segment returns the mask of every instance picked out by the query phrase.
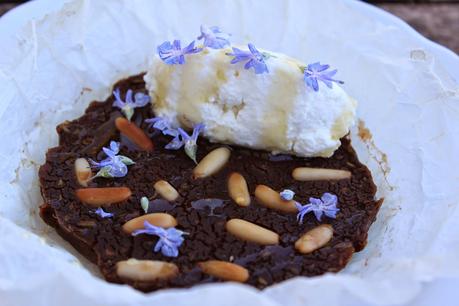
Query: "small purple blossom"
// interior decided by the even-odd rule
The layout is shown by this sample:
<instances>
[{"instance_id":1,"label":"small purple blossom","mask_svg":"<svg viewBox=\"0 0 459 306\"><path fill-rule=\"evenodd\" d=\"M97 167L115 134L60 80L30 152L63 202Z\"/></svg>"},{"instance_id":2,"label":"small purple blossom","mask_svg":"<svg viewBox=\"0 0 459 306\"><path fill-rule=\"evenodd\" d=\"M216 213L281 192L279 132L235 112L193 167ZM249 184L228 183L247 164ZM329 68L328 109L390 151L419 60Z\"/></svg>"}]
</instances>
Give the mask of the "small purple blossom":
<instances>
[{"instance_id":1,"label":"small purple blossom","mask_svg":"<svg viewBox=\"0 0 459 306\"><path fill-rule=\"evenodd\" d=\"M91 179L98 177L112 178L115 177L123 177L128 173L127 165L132 165L135 163L130 158L121 155L117 155L119 152L120 144L114 141L110 141L110 148L103 147L103 151L107 156L107 158L99 162L93 161L95 160L90 160L93 167L101 170Z\"/></svg>"},{"instance_id":2,"label":"small purple blossom","mask_svg":"<svg viewBox=\"0 0 459 306\"><path fill-rule=\"evenodd\" d=\"M151 127L161 130L163 134L173 137L172 141L167 144L165 148L169 150L178 150L184 146L185 152L195 163L196 161L197 141L199 134L203 131L205 127L203 123L196 124L193 128L193 131L191 136L185 131L181 128L174 129L167 120L161 117L156 117L154 118L146 119L145 122L149 123Z\"/></svg>"},{"instance_id":3,"label":"small purple blossom","mask_svg":"<svg viewBox=\"0 0 459 306\"><path fill-rule=\"evenodd\" d=\"M223 32L222 32L220 28L216 26L208 27L204 25L201 25L200 32L201 30L201 34L197 39L199 40L204 39L203 45L210 48L215 49L221 49L229 45L230 45L230 43L228 39L230 35Z\"/></svg>"},{"instance_id":4,"label":"small purple blossom","mask_svg":"<svg viewBox=\"0 0 459 306\"><path fill-rule=\"evenodd\" d=\"M121 110L128 120L132 120L131 119L134 113L134 109L140 107L147 105L150 101L150 97L147 95L139 92L134 95L134 101L132 98L132 94L133 94L132 90L128 90L125 97L125 102L121 99L119 87L113 91L113 95L115 96L115 100L112 106L119 108Z\"/></svg>"},{"instance_id":5,"label":"small purple blossom","mask_svg":"<svg viewBox=\"0 0 459 306\"><path fill-rule=\"evenodd\" d=\"M93 212L102 218L110 218L114 216L114 214L112 213L106 212L100 207L95 211Z\"/></svg>"},{"instance_id":6,"label":"small purple blossom","mask_svg":"<svg viewBox=\"0 0 459 306\"><path fill-rule=\"evenodd\" d=\"M168 65L183 64L185 63L185 54L191 54L200 52L203 49L194 47L195 41L192 41L189 45L182 49L181 48L181 44L180 40L174 40L172 44L168 41L167 41L158 46L157 49L160 58Z\"/></svg>"},{"instance_id":7,"label":"small purple blossom","mask_svg":"<svg viewBox=\"0 0 459 306\"><path fill-rule=\"evenodd\" d=\"M134 230L131 235L136 236L142 234L154 235L160 237L154 248L154 252L161 251L164 256L171 257L178 257L178 249L184 241L183 235L187 233L176 229L174 227L165 229L161 227L150 224L148 221L144 221L144 229Z\"/></svg>"},{"instance_id":8,"label":"small purple blossom","mask_svg":"<svg viewBox=\"0 0 459 306\"><path fill-rule=\"evenodd\" d=\"M269 56L265 54L258 51L253 44L249 43L248 45L249 51L244 51L237 48L233 47L233 53L227 53L228 56L233 56L235 57L231 60L231 64L235 64L239 62L246 62L243 68L247 69L254 68L256 74L268 73L269 72L265 61Z\"/></svg>"},{"instance_id":9,"label":"small purple blossom","mask_svg":"<svg viewBox=\"0 0 459 306\"><path fill-rule=\"evenodd\" d=\"M336 214L340 211L337 207L337 196L333 194L328 193L324 193L320 199L310 197L309 202L311 203L304 205L302 205L297 202L295 204L299 212L297 216L298 223L303 223L304 216L308 213L312 211L315 215L318 221L321 221L322 215L324 214L328 217L332 218L336 218Z\"/></svg>"},{"instance_id":10,"label":"small purple blossom","mask_svg":"<svg viewBox=\"0 0 459 306\"><path fill-rule=\"evenodd\" d=\"M153 117L155 118L150 118L145 120L145 122L147 122L151 128L154 128L159 130L165 135L171 136L175 138L168 144L164 147L167 149L178 150L181 146L181 142L180 135L178 129L172 128L170 122L166 119L162 117Z\"/></svg>"},{"instance_id":11,"label":"small purple blossom","mask_svg":"<svg viewBox=\"0 0 459 306\"><path fill-rule=\"evenodd\" d=\"M155 117L153 118L145 119L145 122L148 123L150 128L154 128L160 130L165 135L170 135L171 133L175 134L170 136L176 136L174 135L179 133L178 132L174 133L175 132L170 132L168 131L175 130L171 126L170 122L166 119L162 117Z\"/></svg>"},{"instance_id":12,"label":"small purple blossom","mask_svg":"<svg viewBox=\"0 0 459 306\"><path fill-rule=\"evenodd\" d=\"M344 84L344 81L336 80L332 78L337 72L337 70L325 71L331 67L328 65L321 65L320 62L315 62L317 63L310 64L306 67L304 67L304 80L307 86L311 87L315 92L319 91L319 86L318 81L323 82L327 87L332 88L333 82L340 84Z\"/></svg>"},{"instance_id":13,"label":"small purple blossom","mask_svg":"<svg viewBox=\"0 0 459 306\"><path fill-rule=\"evenodd\" d=\"M295 192L293 192L293 191L289 189L286 189L281 192L280 191L280 196L283 200L288 201L292 200L295 194Z\"/></svg>"},{"instance_id":14,"label":"small purple blossom","mask_svg":"<svg viewBox=\"0 0 459 306\"><path fill-rule=\"evenodd\" d=\"M183 129L179 128L178 129L179 133L181 137L181 141L184 146L185 152L195 163L197 163L196 158L197 145L197 141L199 134L203 131L205 127L204 124L200 123L201 124L198 124L193 127L193 131L191 136L186 133Z\"/></svg>"}]
</instances>

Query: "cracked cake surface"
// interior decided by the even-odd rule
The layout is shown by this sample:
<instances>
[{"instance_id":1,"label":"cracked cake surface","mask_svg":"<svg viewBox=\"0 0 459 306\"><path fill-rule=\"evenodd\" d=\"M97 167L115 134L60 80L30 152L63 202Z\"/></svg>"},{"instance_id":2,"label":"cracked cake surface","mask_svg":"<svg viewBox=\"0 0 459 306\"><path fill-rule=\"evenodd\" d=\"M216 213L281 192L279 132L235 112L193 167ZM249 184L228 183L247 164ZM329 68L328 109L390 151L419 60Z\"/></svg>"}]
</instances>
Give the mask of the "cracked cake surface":
<instances>
[{"instance_id":1,"label":"cracked cake surface","mask_svg":"<svg viewBox=\"0 0 459 306\"><path fill-rule=\"evenodd\" d=\"M145 118L155 117L149 105L136 109L132 121L152 140L154 147L150 152L140 149L127 137L120 134L115 125L116 118L123 116L113 105L114 98L110 97L104 102L92 102L82 117L58 125L59 145L48 151L45 164L41 166L39 176L44 203L41 207L41 217L81 253L99 267L105 278L111 282L128 284L145 292L170 287L185 287L223 280L208 273L201 262L216 260L237 264L248 271L247 284L260 288L297 276L314 276L343 269L354 254L364 248L370 226L374 221L382 200L375 200L376 187L368 169L359 162L348 137L341 138L341 147L329 158L303 158L287 155L274 155L268 152L210 142L202 138L198 138L197 162L201 161L212 150L227 146L231 153L225 165L215 174L202 178L193 178L193 170L197 165L181 150L168 150L164 148L171 139L144 123ZM101 151L111 141L121 142L120 154L135 160L126 176L112 179L98 177L88 183L89 188L128 187L132 194L122 202L101 206L113 217L103 218L95 213L95 207L81 202L75 191L82 188L75 175L75 159L80 158L102 159L106 156ZM277 191L289 189L295 192L295 200L305 204L310 197L320 198L325 192L337 195L339 211L335 219L325 216L319 221L312 213L305 215L303 223L298 223L296 214L271 209L261 204L254 194L257 185L265 185ZM143 196L149 198L148 213L168 213L176 219L178 229L186 233L177 257L166 257L160 252L152 251L159 238L149 235L131 235L122 228L126 222L146 214L140 203ZM121 277L116 264L131 258L172 263L179 269L166 279L146 280ZM230 219L242 219L270 230L278 235L278 244L267 245L241 240L227 230L226 225ZM321 247L303 255L294 246L302 235L322 224L331 225L333 236ZM307 167L348 170L351 174L350 179L301 181L292 178L292 171L299 167ZM228 177L236 171L246 179L251 203L246 206L237 205L228 192ZM118 82L113 88L120 88L123 97L127 89L146 93L142 74ZM180 194L177 199L169 201L155 191L154 184L161 180L168 182Z\"/></svg>"}]
</instances>

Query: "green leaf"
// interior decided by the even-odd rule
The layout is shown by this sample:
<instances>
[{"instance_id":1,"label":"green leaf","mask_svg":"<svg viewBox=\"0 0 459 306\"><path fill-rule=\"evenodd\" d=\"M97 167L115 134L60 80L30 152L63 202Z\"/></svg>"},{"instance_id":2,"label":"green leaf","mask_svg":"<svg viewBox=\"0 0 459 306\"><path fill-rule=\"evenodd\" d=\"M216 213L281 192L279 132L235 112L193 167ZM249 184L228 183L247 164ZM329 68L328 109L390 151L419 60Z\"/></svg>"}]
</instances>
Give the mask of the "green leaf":
<instances>
[{"instance_id":1,"label":"green leaf","mask_svg":"<svg viewBox=\"0 0 459 306\"><path fill-rule=\"evenodd\" d=\"M121 155L117 156L120 158L121 162L128 166L131 165L135 164L135 162L131 159L125 156Z\"/></svg>"},{"instance_id":2,"label":"green leaf","mask_svg":"<svg viewBox=\"0 0 459 306\"><path fill-rule=\"evenodd\" d=\"M111 166L105 166L99 170L95 176L96 177L113 178L113 177L110 172L111 168Z\"/></svg>"},{"instance_id":3,"label":"green leaf","mask_svg":"<svg viewBox=\"0 0 459 306\"><path fill-rule=\"evenodd\" d=\"M186 143L184 148L187 155L191 159L197 164L196 158L197 144L194 142L191 141Z\"/></svg>"},{"instance_id":4,"label":"green leaf","mask_svg":"<svg viewBox=\"0 0 459 306\"><path fill-rule=\"evenodd\" d=\"M134 109L132 107L128 106L124 106L122 109L123 114L124 114L129 121L131 121L131 119L134 113Z\"/></svg>"}]
</instances>

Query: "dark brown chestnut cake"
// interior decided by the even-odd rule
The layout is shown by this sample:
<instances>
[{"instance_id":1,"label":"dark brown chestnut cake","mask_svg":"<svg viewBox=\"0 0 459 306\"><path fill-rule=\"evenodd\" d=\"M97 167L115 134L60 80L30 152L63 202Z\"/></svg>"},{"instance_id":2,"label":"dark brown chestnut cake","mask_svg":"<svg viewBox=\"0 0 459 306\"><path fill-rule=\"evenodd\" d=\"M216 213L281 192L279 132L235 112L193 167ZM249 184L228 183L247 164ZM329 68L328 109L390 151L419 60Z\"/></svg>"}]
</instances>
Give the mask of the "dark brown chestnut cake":
<instances>
[{"instance_id":1,"label":"dark brown chestnut cake","mask_svg":"<svg viewBox=\"0 0 459 306\"><path fill-rule=\"evenodd\" d=\"M242 282L262 288L296 276L314 276L343 269L354 253L364 249L369 228L374 221L382 200L375 200L376 189L369 170L359 162L348 137L341 139L342 145L331 158L302 158L286 155L273 155L266 152L208 142L205 138L198 138L196 158L198 165L181 150L164 149L172 138L143 121L154 116L149 104L136 109L130 122L113 106L114 98L110 97L106 102L92 102L82 117L58 126L59 146L49 150L39 174L44 203L41 207L41 217L81 253L98 266L106 279L111 282L128 284L143 291L149 291L172 287L187 287L199 284L229 280ZM90 179L94 174L88 167L88 160L100 161L107 157L102 148L109 147L111 141L120 142L120 156L127 157L128 173L121 177L108 178L102 173ZM336 195L335 212L320 214L315 209L304 211L302 222L298 221L298 213L312 200L325 202L324 194ZM136 92L145 92L144 78L140 75L119 82L114 88L119 88L122 97L129 88ZM167 240L166 229L174 229L172 240ZM153 225L154 230L146 229L147 225ZM278 193L286 189L283 196Z\"/></svg>"}]
</instances>

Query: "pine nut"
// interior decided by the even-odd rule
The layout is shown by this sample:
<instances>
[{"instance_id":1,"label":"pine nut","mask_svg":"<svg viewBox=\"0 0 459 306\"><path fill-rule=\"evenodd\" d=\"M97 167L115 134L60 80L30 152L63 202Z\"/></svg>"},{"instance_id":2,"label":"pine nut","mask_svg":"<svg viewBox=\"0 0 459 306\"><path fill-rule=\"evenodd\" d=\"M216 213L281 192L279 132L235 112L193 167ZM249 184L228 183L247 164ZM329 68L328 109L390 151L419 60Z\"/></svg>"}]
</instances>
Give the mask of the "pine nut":
<instances>
[{"instance_id":1,"label":"pine nut","mask_svg":"<svg viewBox=\"0 0 459 306\"><path fill-rule=\"evenodd\" d=\"M198 265L202 270L205 273L218 278L229 281L241 282L245 282L249 278L249 274L248 270L241 266L236 264L224 261L214 260L207 261L198 263Z\"/></svg>"},{"instance_id":2,"label":"pine nut","mask_svg":"<svg viewBox=\"0 0 459 306\"><path fill-rule=\"evenodd\" d=\"M302 167L298 167L293 170L292 175L295 180L303 181L322 180L332 180L351 179L351 172L346 170L333 169L317 168Z\"/></svg>"},{"instance_id":3,"label":"pine nut","mask_svg":"<svg viewBox=\"0 0 459 306\"><path fill-rule=\"evenodd\" d=\"M240 206L245 207L250 205L251 200L246 180L240 173L234 172L229 176L228 183L228 189L230 197Z\"/></svg>"},{"instance_id":4,"label":"pine nut","mask_svg":"<svg viewBox=\"0 0 459 306\"><path fill-rule=\"evenodd\" d=\"M75 161L75 172L78 183L82 186L87 187L88 184L87 184L91 177L92 177L92 173L91 168L88 162L85 158L77 158Z\"/></svg>"},{"instance_id":5,"label":"pine nut","mask_svg":"<svg viewBox=\"0 0 459 306\"><path fill-rule=\"evenodd\" d=\"M144 228L144 221L148 221L150 224L161 227L166 228L174 227L178 224L175 218L169 214L165 213L152 213L150 214L146 214L130 220L123 225L123 231L129 234L136 230Z\"/></svg>"},{"instance_id":6,"label":"pine nut","mask_svg":"<svg viewBox=\"0 0 459 306\"><path fill-rule=\"evenodd\" d=\"M102 205L111 204L121 202L127 200L131 195L131 190L126 187L108 187L106 188L91 188L77 189L76 194L77 198L82 202L91 206L98 207Z\"/></svg>"},{"instance_id":7,"label":"pine nut","mask_svg":"<svg viewBox=\"0 0 459 306\"><path fill-rule=\"evenodd\" d=\"M198 164L193 171L193 176L195 179L204 178L214 174L218 172L226 164L230 157L231 151L226 147L221 147L212 151L205 156Z\"/></svg>"},{"instance_id":8,"label":"pine nut","mask_svg":"<svg viewBox=\"0 0 459 306\"><path fill-rule=\"evenodd\" d=\"M168 201L174 201L179 197L179 193L177 191L171 184L164 180L160 180L154 184L154 188L157 193L159 193L162 197Z\"/></svg>"},{"instance_id":9,"label":"pine nut","mask_svg":"<svg viewBox=\"0 0 459 306\"><path fill-rule=\"evenodd\" d=\"M131 258L130 260L121 261L116 264L116 272L119 277L123 279L132 280L130 281L148 282L155 281L161 279L169 279L174 277L178 275L179 271L178 267L175 264L162 261L150 260L139 260Z\"/></svg>"},{"instance_id":10,"label":"pine nut","mask_svg":"<svg viewBox=\"0 0 459 306\"><path fill-rule=\"evenodd\" d=\"M303 254L307 254L312 252L324 246L332 239L333 235L333 229L331 225L327 224L322 224L310 230L301 236L295 243L295 247L299 252Z\"/></svg>"},{"instance_id":11,"label":"pine nut","mask_svg":"<svg viewBox=\"0 0 459 306\"><path fill-rule=\"evenodd\" d=\"M226 227L227 231L234 235L239 239L264 245L270 245L279 243L279 236L277 233L255 224L241 219L232 219L226 222Z\"/></svg>"},{"instance_id":12,"label":"pine nut","mask_svg":"<svg viewBox=\"0 0 459 306\"><path fill-rule=\"evenodd\" d=\"M291 200L289 201L283 200L278 192L265 185L258 185L255 190L255 196L258 202L262 205L268 208L288 213L294 213L299 212L295 205L295 201Z\"/></svg>"}]
</instances>

